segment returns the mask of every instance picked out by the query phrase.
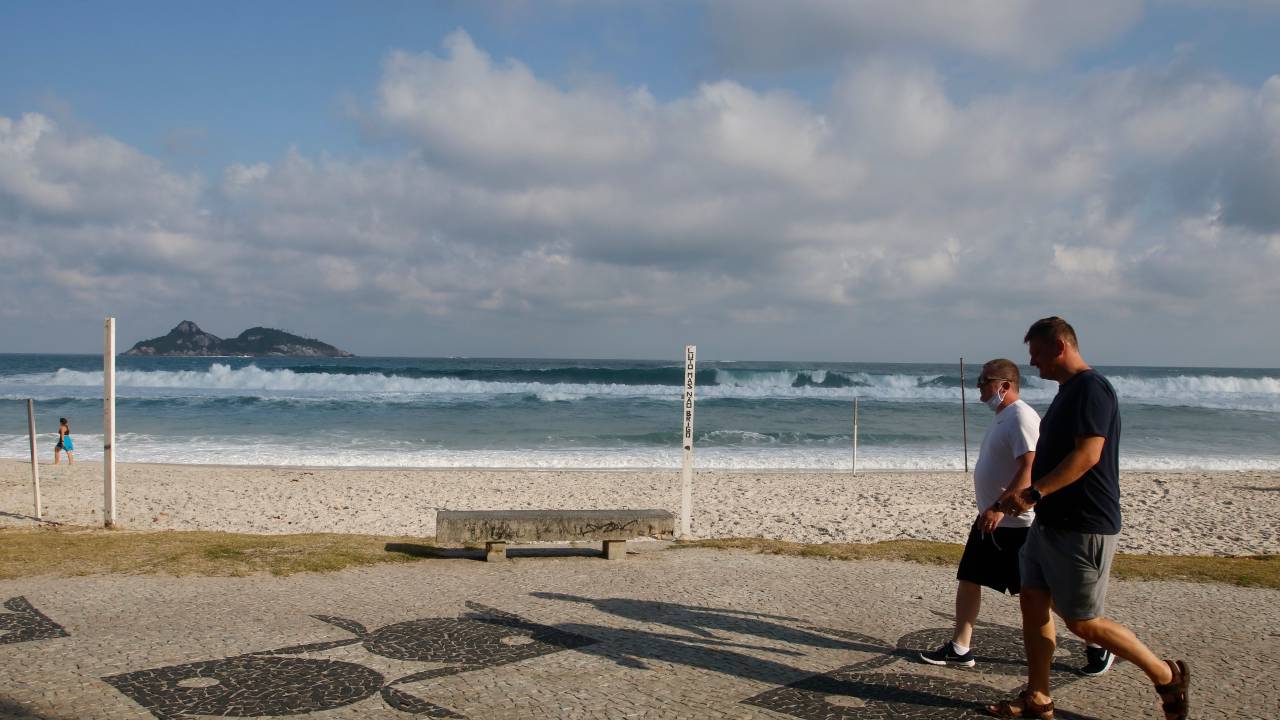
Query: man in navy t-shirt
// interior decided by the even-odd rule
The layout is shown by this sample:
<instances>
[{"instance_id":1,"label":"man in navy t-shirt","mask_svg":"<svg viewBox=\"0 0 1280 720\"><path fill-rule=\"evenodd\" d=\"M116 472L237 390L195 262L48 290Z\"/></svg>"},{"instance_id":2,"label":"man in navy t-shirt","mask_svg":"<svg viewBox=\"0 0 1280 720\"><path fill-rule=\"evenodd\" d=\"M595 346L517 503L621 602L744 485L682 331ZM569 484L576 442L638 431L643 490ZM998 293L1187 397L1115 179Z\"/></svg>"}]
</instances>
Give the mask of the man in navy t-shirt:
<instances>
[{"instance_id":1,"label":"man in navy t-shirt","mask_svg":"<svg viewBox=\"0 0 1280 720\"><path fill-rule=\"evenodd\" d=\"M1030 360L1042 378L1059 382L1059 391L1042 420L1028 489L1006 493L1001 499L1003 509L1016 515L1034 507L1037 516L1020 553L1021 603L1028 668L1028 687L1018 698L987 707L988 712L998 717L1053 717L1048 673L1057 643L1052 611L1056 611L1074 634L1142 668L1155 685L1167 720L1184 720L1188 715L1187 692L1190 675L1185 661L1161 660L1128 629L1102 616L1111 563L1121 525L1118 454L1121 423L1117 395L1109 382L1082 359L1073 327L1058 316L1034 322L1023 340L1029 345Z\"/></svg>"},{"instance_id":2,"label":"man in navy t-shirt","mask_svg":"<svg viewBox=\"0 0 1280 720\"><path fill-rule=\"evenodd\" d=\"M1087 468L1079 478L1052 494L1044 494L1034 510L1045 526L1110 536L1119 534L1121 521L1118 457L1121 423L1115 390L1104 376L1092 369L1084 369L1061 383L1058 392L1041 421L1042 438L1037 444L1037 457L1032 469L1033 481L1047 476L1076 450L1078 438L1087 438L1092 445L1101 440L1101 454L1096 464Z\"/></svg>"}]
</instances>

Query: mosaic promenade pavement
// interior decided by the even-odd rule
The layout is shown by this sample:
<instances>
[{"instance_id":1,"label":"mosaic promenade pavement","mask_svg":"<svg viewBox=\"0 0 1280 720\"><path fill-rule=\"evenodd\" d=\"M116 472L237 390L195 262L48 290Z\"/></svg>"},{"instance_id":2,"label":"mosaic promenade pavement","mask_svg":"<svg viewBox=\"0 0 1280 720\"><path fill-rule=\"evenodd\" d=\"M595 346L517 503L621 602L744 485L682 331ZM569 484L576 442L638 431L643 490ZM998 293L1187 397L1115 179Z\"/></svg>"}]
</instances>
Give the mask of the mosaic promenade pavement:
<instances>
[{"instance_id":1,"label":"mosaic promenade pavement","mask_svg":"<svg viewBox=\"0 0 1280 720\"><path fill-rule=\"evenodd\" d=\"M411 718L780 718L859 720L976 718L976 705L1012 695L1021 687L1024 670L1015 599L987 594L976 639L977 668L940 668L919 663L914 656L947 640L954 589L952 570L894 563L849 563L704 550L663 550L657 543L622 562L516 551L509 563L493 564L458 558L289 578L175 578L118 576L0 581L0 718ZM1192 660L1197 718L1275 718L1280 692L1270 677L1280 665L1280 592L1183 583L1114 582L1109 612L1165 654ZM1142 674L1124 663L1098 679L1079 676L1083 645L1063 635L1052 673L1060 718L1156 718L1154 695Z\"/></svg>"}]
</instances>

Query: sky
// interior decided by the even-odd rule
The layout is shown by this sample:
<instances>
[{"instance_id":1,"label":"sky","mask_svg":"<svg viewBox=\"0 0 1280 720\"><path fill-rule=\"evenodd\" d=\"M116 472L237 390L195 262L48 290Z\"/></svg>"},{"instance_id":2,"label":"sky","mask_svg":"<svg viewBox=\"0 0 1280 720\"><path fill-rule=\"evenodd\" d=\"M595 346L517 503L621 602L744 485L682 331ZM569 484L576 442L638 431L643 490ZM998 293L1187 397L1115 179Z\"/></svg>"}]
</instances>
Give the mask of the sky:
<instances>
[{"instance_id":1,"label":"sky","mask_svg":"<svg viewBox=\"0 0 1280 720\"><path fill-rule=\"evenodd\" d=\"M687 343L708 359L940 362L957 358L1026 357L1020 338L1034 319L1058 314L1075 325L1085 359L1098 364L1278 367L1280 359L1280 0L1007 0L688 0L495 0L491 2L70 2L0 3L0 352L102 352L102 318L116 316L121 349L189 320L224 338L260 324L314 337L361 355L628 358L680 358Z\"/></svg>"}]
</instances>

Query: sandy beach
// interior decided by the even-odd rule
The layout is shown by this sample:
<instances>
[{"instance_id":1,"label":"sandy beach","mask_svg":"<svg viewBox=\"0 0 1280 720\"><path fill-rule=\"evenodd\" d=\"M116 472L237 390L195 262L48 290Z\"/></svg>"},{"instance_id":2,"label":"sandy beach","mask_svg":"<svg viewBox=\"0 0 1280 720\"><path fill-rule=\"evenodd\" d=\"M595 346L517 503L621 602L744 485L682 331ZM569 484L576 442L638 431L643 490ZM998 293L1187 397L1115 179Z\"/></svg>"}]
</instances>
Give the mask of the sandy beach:
<instances>
[{"instance_id":1,"label":"sandy beach","mask_svg":"<svg viewBox=\"0 0 1280 720\"><path fill-rule=\"evenodd\" d=\"M321 532L432 536L436 509L646 507L679 511L679 471L565 471L470 469L371 469L118 464L118 525L130 529L210 530L267 534ZM760 537L811 543L876 541L907 538L961 543L975 510L970 476L959 472L868 472L864 473L704 471L695 475L693 531L700 537ZM1271 472L1134 472L1123 475L1124 526L1120 550L1133 553L1242 555L1280 552L1280 474ZM102 522L102 464L80 461L73 466L41 464L41 490L46 519L82 526ZM0 526L29 526L32 507L30 464L14 460L0 460Z\"/></svg>"}]
</instances>

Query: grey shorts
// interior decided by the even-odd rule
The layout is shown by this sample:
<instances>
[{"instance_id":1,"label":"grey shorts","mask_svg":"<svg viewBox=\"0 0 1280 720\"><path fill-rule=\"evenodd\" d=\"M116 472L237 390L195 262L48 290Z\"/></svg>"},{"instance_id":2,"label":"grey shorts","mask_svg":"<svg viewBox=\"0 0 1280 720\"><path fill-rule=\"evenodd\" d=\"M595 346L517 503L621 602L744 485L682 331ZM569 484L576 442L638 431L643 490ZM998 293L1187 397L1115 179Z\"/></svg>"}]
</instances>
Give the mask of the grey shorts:
<instances>
[{"instance_id":1,"label":"grey shorts","mask_svg":"<svg viewBox=\"0 0 1280 720\"><path fill-rule=\"evenodd\" d=\"M1066 620L1084 620L1100 617L1103 613L1109 574L1118 536L1077 532L1046 527L1037 522L1032 525L1019 556L1021 580L1023 589L1040 589L1050 592L1056 612Z\"/></svg>"}]
</instances>

